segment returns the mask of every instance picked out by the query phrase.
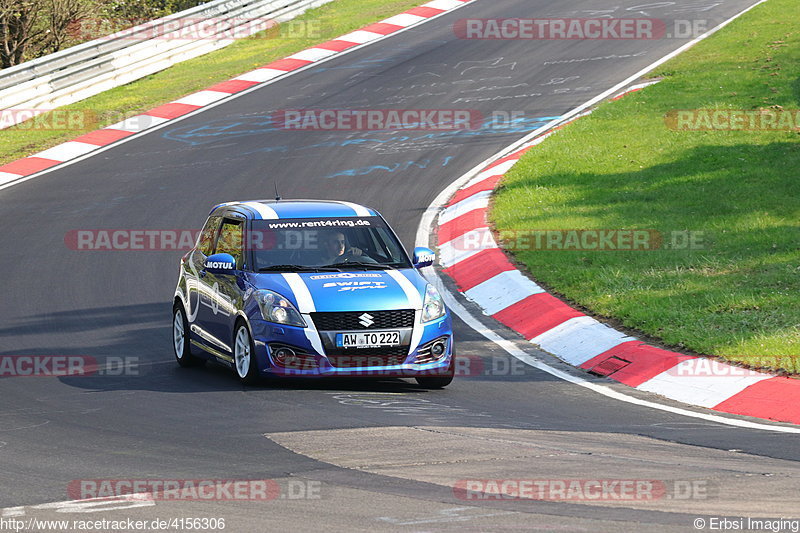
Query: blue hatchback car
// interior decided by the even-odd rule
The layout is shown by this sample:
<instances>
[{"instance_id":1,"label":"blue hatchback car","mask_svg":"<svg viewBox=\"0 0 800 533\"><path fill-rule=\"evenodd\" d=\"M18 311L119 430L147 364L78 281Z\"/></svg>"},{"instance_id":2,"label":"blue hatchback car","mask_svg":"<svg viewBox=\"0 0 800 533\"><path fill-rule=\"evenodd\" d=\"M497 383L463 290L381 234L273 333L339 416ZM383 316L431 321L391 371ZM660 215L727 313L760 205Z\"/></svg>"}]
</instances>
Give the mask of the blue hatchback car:
<instances>
[{"instance_id":1,"label":"blue hatchback car","mask_svg":"<svg viewBox=\"0 0 800 533\"><path fill-rule=\"evenodd\" d=\"M434 264L434 251L417 247L410 259L395 234L377 211L352 203L329 201L270 200L225 203L213 208L194 248L183 257L173 307L173 345L176 358L181 367L212 359L233 369L241 382L252 383L262 376L312 377L350 376L415 378L423 388L442 388L453 380L455 365L451 318L438 291L417 270Z\"/></svg>"}]
</instances>

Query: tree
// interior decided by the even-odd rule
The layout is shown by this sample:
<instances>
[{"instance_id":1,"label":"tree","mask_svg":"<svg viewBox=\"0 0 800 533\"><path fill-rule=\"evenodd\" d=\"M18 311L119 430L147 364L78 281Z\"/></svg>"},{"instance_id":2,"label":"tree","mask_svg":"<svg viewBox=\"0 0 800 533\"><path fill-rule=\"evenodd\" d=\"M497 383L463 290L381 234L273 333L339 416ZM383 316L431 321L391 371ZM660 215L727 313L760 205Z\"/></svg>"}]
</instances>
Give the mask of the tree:
<instances>
[{"instance_id":1,"label":"tree","mask_svg":"<svg viewBox=\"0 0 800 533\"><path fill-rule=\"evenodd\" d=\"M0 0L0 64L5 68L19 64L26 60L58 51L63 47L68 37L68 28L71 23L91 13L94 5L92 0Z\"/></svg>"}]
</instances>

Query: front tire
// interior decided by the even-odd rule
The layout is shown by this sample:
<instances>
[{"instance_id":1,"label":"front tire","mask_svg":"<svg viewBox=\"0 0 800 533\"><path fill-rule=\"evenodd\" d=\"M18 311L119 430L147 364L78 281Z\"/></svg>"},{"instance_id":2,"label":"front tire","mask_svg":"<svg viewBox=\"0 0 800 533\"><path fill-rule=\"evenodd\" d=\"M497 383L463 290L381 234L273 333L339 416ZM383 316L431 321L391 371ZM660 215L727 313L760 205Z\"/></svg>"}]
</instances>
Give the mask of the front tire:
<instances>
[{"instance_id":1,"label":"front tire","mask_svg":"<svg viewBox=\"0 0 800 533\"><path fill-rule=\"evenodd\" d=\"M189 329L188 321L183 306L179 303L175 303L173 310L173 348L176 359L178 363L181 367L188 367L195 366L203 361L193 355L190 348Z\"/></svg>"},{"instance_id":2,"label":"front tire","mask_svg":"<svg viewBox=\"0 0 800 533\"><path fill-rule=\"evenodd\" d=\"M258 374L255 355L255 347L249 330L245 323L238 322L235 330L234 341L234 369L238 378L243 384L250 385L255 384L258 380Z\"/></svg>"},{"instance_id":3,"label":"front tire","mask_svg":"<svg viewBox=\"0 0 800 533\"><path fill-rule=\"evenodd\" d=\"M439 376L434 376L416 377L415 379L419 386L426 389L441 389L449 385L453 381L455 373L455 350L453 350L450 364L444 374Z\"/></svg>"}]
</instances>

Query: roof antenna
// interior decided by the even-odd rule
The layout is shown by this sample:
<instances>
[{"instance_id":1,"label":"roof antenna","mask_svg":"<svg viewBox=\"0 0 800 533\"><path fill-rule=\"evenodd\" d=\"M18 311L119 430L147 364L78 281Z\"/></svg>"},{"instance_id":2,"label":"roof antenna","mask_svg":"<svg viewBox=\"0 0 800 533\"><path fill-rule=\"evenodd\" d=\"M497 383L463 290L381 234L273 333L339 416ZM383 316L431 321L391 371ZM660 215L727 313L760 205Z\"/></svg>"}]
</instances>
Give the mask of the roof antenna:
<instances>
[{"instance_id":1,"label":"roof antenna","mask_svg":"<svg viewBox=\"0 0 800 533\"><path fill-rule=\"evenodd\" d=\"M275 188L275 201L277 202L281 200L281 198L278 192L277 182L274 182Z\"/></svg>"}]
</instances>

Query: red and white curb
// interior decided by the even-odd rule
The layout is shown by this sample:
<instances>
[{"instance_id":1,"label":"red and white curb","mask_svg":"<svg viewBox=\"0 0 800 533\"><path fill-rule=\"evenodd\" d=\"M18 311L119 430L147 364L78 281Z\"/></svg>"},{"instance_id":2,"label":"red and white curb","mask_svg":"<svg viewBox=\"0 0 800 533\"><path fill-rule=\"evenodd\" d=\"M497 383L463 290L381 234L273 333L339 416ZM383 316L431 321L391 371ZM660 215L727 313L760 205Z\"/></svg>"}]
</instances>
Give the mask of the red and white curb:
<instances>
[{"instance_id":1,"label":"red and white curb","mask_svg":"<svg viewBox=\"0 0 800 533\"><path fill-rule=\"evenodd\" d=\"M525 144L517 151L490 164L456 192L439 215L437 232L440 264L464 296L482 308L483 312L524 336L527 340L572 365L641 390L655 393L677 401L728 413L800 424L800 380L766 374L728 365L717 360L677 353L652 346L616 330L573 308L547 292L516 269L494 239L487 218L490 197L502 178L524 154L566 125L565 124ZM635 86L613 99L642 89L652 82ZM573 120L590 113L586 111Z\"/></svg>"},{"instance_id":2,"label":"red and white curb","mask_svg":"<svg viewBox=\"0 0 800 533\"><path fill-rule=\"evenodd\" d=\"M345 35L299 52L198 92L163 105L104 128L81 136L73 140L2 166L0 166L0 187L81 157L126 138L212 105L224 99L341 53L383 38L392 34L427 21L435 17L464 6L472 0L433 0L427 3Z\"/></svg>"}]
</instances>

